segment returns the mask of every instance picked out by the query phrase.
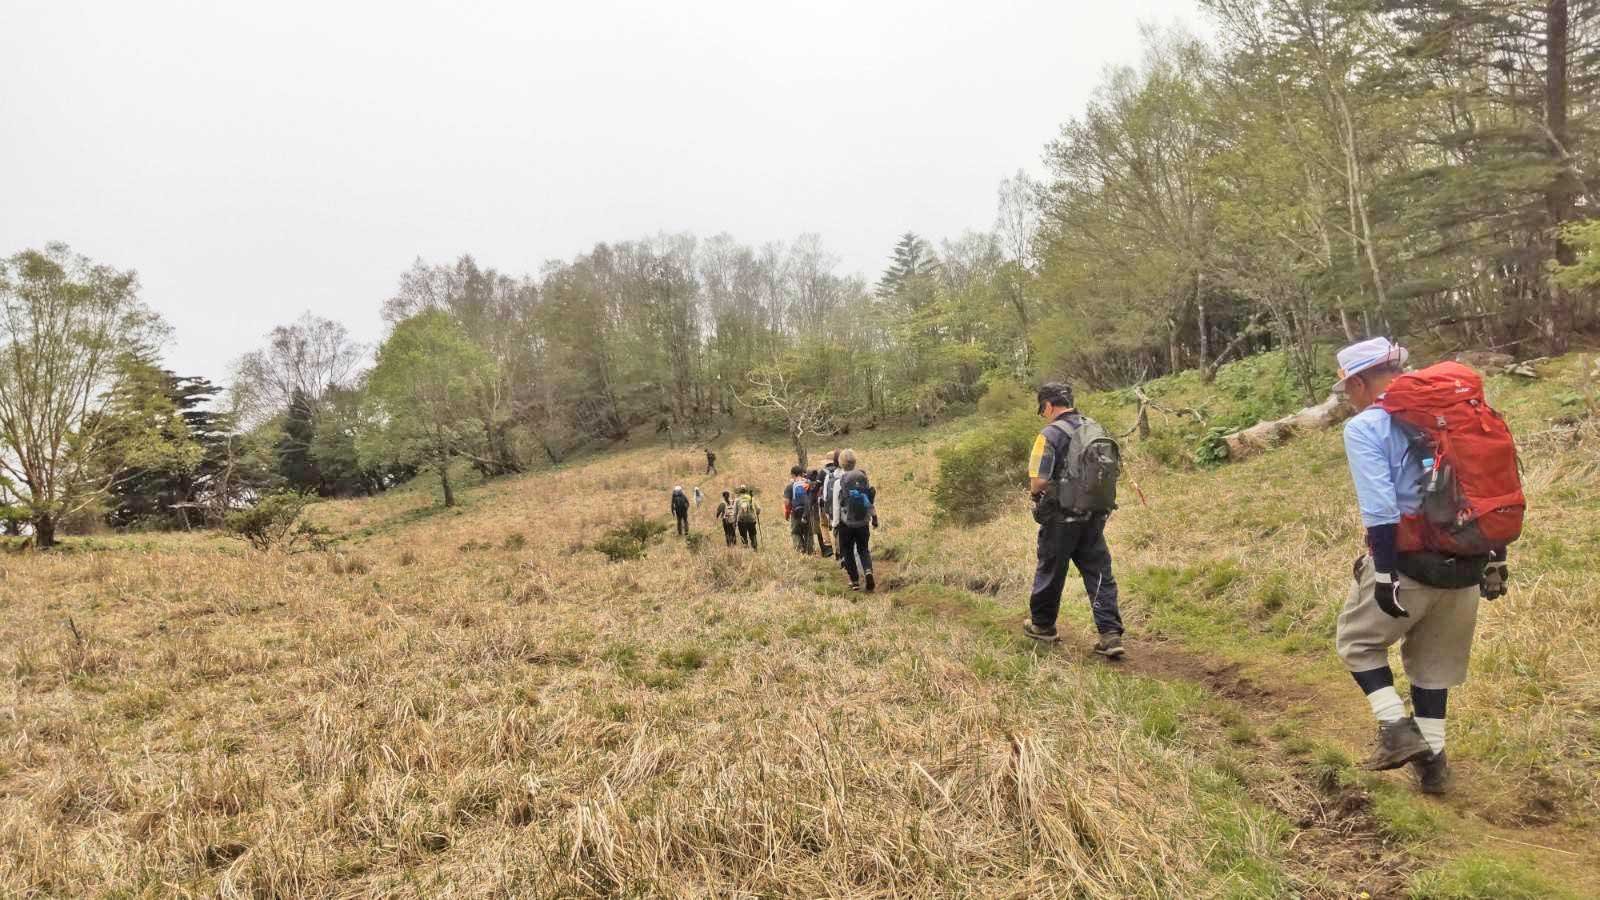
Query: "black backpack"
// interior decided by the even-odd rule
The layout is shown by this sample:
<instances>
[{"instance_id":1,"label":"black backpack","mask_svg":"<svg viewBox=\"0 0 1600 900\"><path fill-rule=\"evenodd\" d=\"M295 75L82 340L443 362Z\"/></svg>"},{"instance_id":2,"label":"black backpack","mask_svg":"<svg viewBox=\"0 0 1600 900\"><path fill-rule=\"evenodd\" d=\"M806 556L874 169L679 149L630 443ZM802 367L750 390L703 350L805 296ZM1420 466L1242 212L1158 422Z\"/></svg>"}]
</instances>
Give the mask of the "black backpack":
<instances>
[{"instance_id":1,"label":"black backpack","mask_svg":"<svg viewBox=\"0 0 1600 900\"><path fill-rule=\"evenodd\" d=\"M1116 509L1116 485L1121 469L1120 447L1098 423L1085 416L1079 416L1076 423L1069 420L1057 420L1048 425L1066 438L1054 476L1053 485L1058 508L1069 515L1108 512Z\"/></svg>"}]
</instances>

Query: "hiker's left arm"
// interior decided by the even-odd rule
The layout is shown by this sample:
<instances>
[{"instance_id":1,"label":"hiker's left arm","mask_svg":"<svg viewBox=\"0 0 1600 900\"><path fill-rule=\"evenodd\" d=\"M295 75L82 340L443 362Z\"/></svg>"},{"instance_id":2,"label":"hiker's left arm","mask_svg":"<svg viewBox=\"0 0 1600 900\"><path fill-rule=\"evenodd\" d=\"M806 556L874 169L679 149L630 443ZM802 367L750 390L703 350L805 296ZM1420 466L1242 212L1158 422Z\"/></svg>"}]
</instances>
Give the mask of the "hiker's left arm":
<instances>
[{"instance_id":1,"label":"hiker's left arm","mask_svg":"<svg viewBox=\"0 0 1600 900\"><path fill-rule=\"evenodd\" d=\"M1054 451L1041 432L1037 437L1029 457L1030 494L1036 498L1048 488L1050 474L1054 467Z\"/></svg>"}]
</instances>

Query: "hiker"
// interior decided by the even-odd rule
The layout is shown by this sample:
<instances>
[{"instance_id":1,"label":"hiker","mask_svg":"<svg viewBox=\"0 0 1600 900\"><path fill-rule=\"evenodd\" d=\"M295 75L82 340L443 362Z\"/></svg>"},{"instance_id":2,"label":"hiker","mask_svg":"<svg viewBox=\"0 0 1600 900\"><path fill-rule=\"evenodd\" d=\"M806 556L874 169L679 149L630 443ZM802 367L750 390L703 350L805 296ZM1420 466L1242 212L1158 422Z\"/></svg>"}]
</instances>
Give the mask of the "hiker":
<instances>
[{"instance_id":1,"label":"hiker","mask_svg":"<svg viewBox=\"0 0 1600 900\"><path fill-rule=\"evenodd\" d=\"M709 476L717 474L716 463L716 454L710 447L705 447L706 469L705 475Z\"/></svg>"},{"instance_id":2,"label":"hiker","mask_svg":"<svg viewBox=\"0 0 1600 900\"><path fill-rule=\"evenodd\" d=\"M818 551L823 558L833 557L833 549L829 536L832 530L823 523L823 507L822 496L827 474L826 469L814 469L806 473L808 495L811 505L810 515L811 529Z\"/></svg>"},{"instance_id":3,"label":"hiker","mask_svg":"<svg viewBox=\"0 0 1600 900\"><path fill-rule=\"evenodd\" d=\"M692 490L694 507L697 509L701 506L704 500L704 496L700 487L696 486Z\"/></svg>"},{"instance_id":4,"label":"hiker","mask_svg":"<svg viewBox=\"0 0 1600 900\"><path fill-rule=\"evenodd\" d=\"M725 490L721 493L722 500L716 510L716 516L721 521L727 546L732 548L736 543L736 506L730 491Z\"/></svg>"},{"instance_id":5,"label":"hiker","mask_svg":"<svg viewBox=\"0 0 1600 900\"><path fill-rule=\"evenodd\" d=\"M736 523L739 537L742 544L753 550L758 550L760 509L751 489L746 485L740 485L734 502Z\"/></svg>"},{"instance_id":6,"label":"hiker","mask_svg":"<svg viewBox=\"0 0 1600 900\"><path fill-rule=\"evenodd\" d=\"M1036 439L1029 461L1030 492L1034 502L1034 519L1038 523L1037 568L1023 632L1041 643L1059 641L1056 625L1069 563L1076 565L1089 599L1098 636L1093 651L1112 660L1124 655L1117 586L1104 530L1115 505L1115 483L1120 471L1120 450L1099 424L1075 409L1071 385L1054 382L1042 385L1037 392L1038 413L1048 422Z\"/></svg>"},{"instance_id":7,"label":"hiker","mask_svg":"<svg viewBox=\"0 0 1600 900\"><path fill-rule=\"evenodd\" d=\"M818 499L819 511L819 535L824 532L831 536L835 549L841 545L838 532L839 520L837 504L837 483L843 473L838 464L840 450L834 449L825 457L826 461L822 471L821 488ZM839 567L844 568L843 553L838 551Z\"/></svg>"},{"instance_id":8,"label":"hiker","mask_svg":"<svg viewBox=\"0 0 1600 900\"><path fill-rule=\"evenodd\" d=\"M1354 581L1336 624L1336 652L1366 696L1378 724L1375 752L1364 764L1369 770L1390 770L1410 764L1421 792L1446 793L1451 779L1444 748L1447 690L1465 682L1480 599L1493 600L1505 594L1508 575L1505 544L1520 534L1523 500L1512 439L1501 418L1483 403L1482 378L1462 365L1446 362L1417 373L1403 374L1409 351L1377 337L1338 351L1339 380L1334 386L1356 414L1343 428L1345 446L1368 549L1354 564ZM1396 690L1387 652L1397 642L1411 687L1412 716Z\"/></svg>"},{"instance_id":9,"label":"hiker","mask_svg":"<svg viewBox=\"0 0 1600 900\"><path fill-rule=\"evenodd\" d=\"M681 486L674 486L671 501L671 509L676 522L677 534L686 536L689 532L689 524L688 519L690 507L689 501Z\"/></svg>"},{"instance_id":10,"label":"hiker","mask_svg":"<svg viewBox=\"0 0 1600 900\"><path fill-rule=\"evenodd\" d=\"M814 508L809 489L810 483L802 466L795 465L791 467L791 482L786 486L784 494L784 515L789 524L795 548L805 555L811 555L812 551L814 532L813 518Z\"/></svg>"},{"instance_id":11,"label":"hiker","mask_svg":"<svg viewBox=\"0 0 1600 900\"><path fill-rule=\"evenodd\" d=\"M857 467L857 459L854 450L846 449L838 452L838 461L841 471L836 487L835 507L838 518L837 547L852 591L861 590L863 578L866 592L874 592L876 586L870 549L871 530L877 528L879 523L875 505L876 491L871 485L865 471Z\"/></svg>"}]
</instances>

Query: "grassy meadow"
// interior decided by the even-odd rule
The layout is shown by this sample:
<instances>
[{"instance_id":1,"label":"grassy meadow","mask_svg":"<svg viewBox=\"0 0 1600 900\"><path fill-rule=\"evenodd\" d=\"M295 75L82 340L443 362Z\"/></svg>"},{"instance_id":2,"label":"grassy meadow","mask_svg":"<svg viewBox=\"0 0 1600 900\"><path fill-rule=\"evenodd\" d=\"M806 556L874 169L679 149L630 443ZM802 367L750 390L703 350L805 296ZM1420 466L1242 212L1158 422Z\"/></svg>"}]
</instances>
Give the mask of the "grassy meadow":
<instances>
[{"instance_id":1,"label":"grassy meadow","mask_svg":"<svg viewBox=\"0 0 1600 900\"><path fill-rule=\"evenodd\" d=\"M1531 507L1527 537L1512 550L1513 593L1483 610L1470 683L1452 694L1450 743L1459 789L1440 801L1415 795L1401 772L1370 776L1353 768L1371 739L1370 713L1332 654L1332 627L1361 538L1337 431L1306 435L1280 450L1211 470L1187 463L1201 423L1157 412L1151 440L1129 439L1131 485L1110 530L1131 654L1119 665L1096 660L1082 587L1069 582L1061 646L1041 649L1018 633L1031 580L1034 528L1023 496L997 498L1001 515L975 528L936 525L931 500L937 448L976 423L849 437L880 492L879 594L849 594L835 565L790 551L778 494L793 456L782 446L741 439L719 445L720 476L704 480L698 450L644 447L462 490L458 509L441 510L430 479L375 499L317 504L311 516L340 537L327 553L261 553L213 534L73 539L64 552L0 554L0 893L9 896L620 897L1582 897L1600 893L1600 429L1579 416L1593 396L1595 361L1573 357L1540 364L1540 380L1495 377L1490 393L1522 440ZM593 545L637 515L665 522L673 483L704 489L690 541L661 534L638 560L612 562ZM1151 387L1162 404L1226 420L1262 372L1239 368L1210 388L1180 377ZM766 511L762 551L726 550L712 512L721 489L756 484ZM1113 392L1081 402L1120 433L1133 423L1131 397Z\"/></svg>"}]
</instances>

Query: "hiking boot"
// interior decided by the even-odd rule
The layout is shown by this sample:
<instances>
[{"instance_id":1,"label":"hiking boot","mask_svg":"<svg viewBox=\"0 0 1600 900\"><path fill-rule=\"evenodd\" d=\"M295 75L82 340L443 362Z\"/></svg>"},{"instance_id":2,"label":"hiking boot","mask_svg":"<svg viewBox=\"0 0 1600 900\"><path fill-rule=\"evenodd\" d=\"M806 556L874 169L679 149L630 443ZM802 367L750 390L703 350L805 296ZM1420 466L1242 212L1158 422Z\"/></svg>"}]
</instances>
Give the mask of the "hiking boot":
<instances>
[{"instance_id":1,"label":"hiking boot","mask_svg":"<svg viewBox=\"0 0 1600 900\"><path fill-rule=\"evenodd\" d=\"M1378 723L1377 744L1372 756L1361 764L1369 771L1384 771L1399 768L1411 762L1431 755L1431 751L1412 717L1407 717L1396 721Z\"/></svg>"},{"instance_id":2,"label":"hiking boot","mask_svg":"<svg viewBox=\"0 0 1600 900\"><path fill-rule=\"evenodd\" d=\"M1043 628L1038 626L1029 619L1024 622L1022 629L1025 635L1037 641L1051 643L1058 641L1059 637L1055 627Z\"/></svg>"},{"instance_id":3,"label":"hiking boot","mask_svg":"<svg viewBox=\"0 0 1600 900\"><path fill-rule=\"evenodd\" d=\"M853 592L858 592L861 590L861 586L859 582L853 581L849 585L849 590Z\"/></svg>"},{"instance_id":4,"label":"hiking boot","mask_svg":"<svg viewBox=\"0 0 1600 900\"><path fill-rule=\"evenodd\" d=\"M1094 652L1109 659L1117 659L1122 657L1125 652L1120 634L1112 633L1101 634L1093 648Z\"/></svg>"},{"instance_id":5,"label":"hiking boot","mask_svg":"<svg viewBox=\"0 0 1600 900\"><path fill-rule=\"evenodd\" d=\"M1445 752L1442 750L1436 753L1430 753L1426 756L1412 761L1412 765L1419 789L1422 793L1435 795L1447 793L1452 783L1452 774L1447 762Z\"/></svg>"},{"instance_id":6,"label":"hiking boot","mask_svg":"<svg viewBox=\"0 0 1600 900\"><path fill-rule=\"evenodd\" d=\"M865 591L871 593L875 591L876 583L874 576L870 571L864 575L865 583Z\"/></svg>"}]
</instances>

